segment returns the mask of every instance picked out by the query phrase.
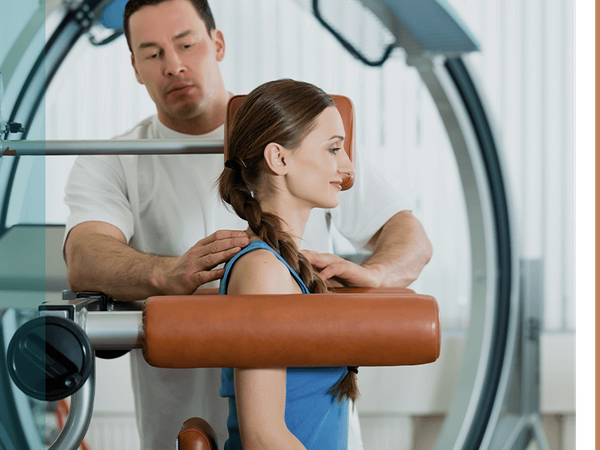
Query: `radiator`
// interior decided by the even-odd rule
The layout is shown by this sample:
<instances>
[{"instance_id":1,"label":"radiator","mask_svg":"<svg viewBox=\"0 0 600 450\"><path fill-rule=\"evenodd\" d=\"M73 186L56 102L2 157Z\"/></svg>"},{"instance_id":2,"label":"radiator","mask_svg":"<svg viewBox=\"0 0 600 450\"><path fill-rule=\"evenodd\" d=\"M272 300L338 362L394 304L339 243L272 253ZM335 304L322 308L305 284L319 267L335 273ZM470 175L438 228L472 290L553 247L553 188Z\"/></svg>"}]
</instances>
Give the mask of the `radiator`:
<instances>
[{"instance_id":1,"label":"radiator","mask_svg":"<svg viewBox=\"0 0 600 450\"><path fill-rule=\"evenodd\" d=\"M85 440L91 450L135 450L140 449L140 441L137 429L135 417L132 415L117 415L113 414L105 416L94 414L88 431Z\"/></svg>"}]
</instances>

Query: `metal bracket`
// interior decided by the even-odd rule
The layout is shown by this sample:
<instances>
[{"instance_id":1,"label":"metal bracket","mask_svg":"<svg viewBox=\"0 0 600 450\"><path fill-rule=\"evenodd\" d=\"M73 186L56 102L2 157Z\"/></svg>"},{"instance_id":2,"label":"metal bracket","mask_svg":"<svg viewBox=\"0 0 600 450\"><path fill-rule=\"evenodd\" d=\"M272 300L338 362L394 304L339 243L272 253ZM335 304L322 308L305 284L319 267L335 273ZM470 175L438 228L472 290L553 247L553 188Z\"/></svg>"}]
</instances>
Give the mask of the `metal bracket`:
<instances>
[{"instance_id":1,"label":"metal bracket","mask_svg":"<svg viewBox=\"0 0 600 450\"><path fill-rule=\"evenodd\" d=\"M63 300L45 302L37 308L40 315L54 315L67 318L77 323L80 322L78 315L83 311L107 311L112 310L112 299L108 296L99 292L90 292L74 293L66 289L63 293Z\"/></svg>"},{"instance_id":2,"label":"metal bracket","mask_svg":"<svg viewBox=\"0 0 600 450\"><path fill-rule=\"evenodd\" d=\"M540 450L550 450L543 426L540 411L540 340L541 322L543 315L543 260L522 260L520 265L521 271L520 289L522 299L520 313L520 336L518 348L518 354L514 366L514 376L512 380L512 389L507 405L508 412L499 422L494 433L490 450L523 450L534 440Z\"/></svg>"},{"instance_id":3,"label":"metal bracket","mask_svg":"<svg viewBox=\"0 0 600 450\"><path fill-rule=\"evenodd\" d=\"M2 77L2 73L0 71L0 141L4 139L5 141L7 138L9 133L20 133L25 131L21 123L15 122L6 122L3 120L2 109L1 111L4 94L4 86Z\"/></svg>"}]
</instances>

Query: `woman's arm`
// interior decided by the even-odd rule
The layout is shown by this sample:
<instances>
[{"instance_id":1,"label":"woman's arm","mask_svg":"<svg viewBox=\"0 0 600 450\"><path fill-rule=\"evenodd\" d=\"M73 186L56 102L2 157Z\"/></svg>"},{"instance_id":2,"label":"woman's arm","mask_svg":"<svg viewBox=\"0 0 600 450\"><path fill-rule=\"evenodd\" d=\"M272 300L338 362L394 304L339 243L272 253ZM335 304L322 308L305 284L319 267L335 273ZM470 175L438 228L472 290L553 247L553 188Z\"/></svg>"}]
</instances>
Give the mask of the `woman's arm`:
<instances>
[{"instance_id":1,"label":"woman's arm","mask_svg":"<svg viewBox=\"0 0 600 450\"><path fill-rule=\"evenodd\" d=\"M286 385L286 368L260 368L256 369L234 369L234 379L239 426L242 443L244 450L290 449L305 450L305 448L301 443L288 429L285 423Z\"/></svg>"},{"instance_id":2,"label":"woman's arm","mask_svg":"<svg viewBox=\"0 0 600 450\"><path fill-rule=\"evenodd\" d=\"M255 368L251 369L234 369L234 381L239 425L243 448L247 450L262 449L266 450L273 449L282 450L286 449L301 450L305 448L300 442L287 428L285 421L286 387L287 368ZM238 260L231 271L228 287L228 294L280 294L301 293L300 288L286 267L269 250L254 250Z\"/></svg>"}]
</instances>

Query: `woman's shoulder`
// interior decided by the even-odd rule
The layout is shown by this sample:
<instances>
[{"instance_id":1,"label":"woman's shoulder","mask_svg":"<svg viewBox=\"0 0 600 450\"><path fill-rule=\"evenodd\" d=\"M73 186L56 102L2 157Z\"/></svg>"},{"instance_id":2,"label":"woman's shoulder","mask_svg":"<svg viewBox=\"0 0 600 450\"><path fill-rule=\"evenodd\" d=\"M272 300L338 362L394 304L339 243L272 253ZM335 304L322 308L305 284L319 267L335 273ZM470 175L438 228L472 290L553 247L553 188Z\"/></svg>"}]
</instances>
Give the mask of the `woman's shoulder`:
<instances>
[{"instance_id":1,"label":"woman's shoulder","mask_svg":"<svg viewBox=\"0 0 600 450\"><path fill-rule=\"evenodd\" d=\"M287 266L271 251L267 249L258 248L240 257L231 269L227 292L230 294L275 294L300 293L301 290L291 274Z\"/></svg>"}]
</instances>

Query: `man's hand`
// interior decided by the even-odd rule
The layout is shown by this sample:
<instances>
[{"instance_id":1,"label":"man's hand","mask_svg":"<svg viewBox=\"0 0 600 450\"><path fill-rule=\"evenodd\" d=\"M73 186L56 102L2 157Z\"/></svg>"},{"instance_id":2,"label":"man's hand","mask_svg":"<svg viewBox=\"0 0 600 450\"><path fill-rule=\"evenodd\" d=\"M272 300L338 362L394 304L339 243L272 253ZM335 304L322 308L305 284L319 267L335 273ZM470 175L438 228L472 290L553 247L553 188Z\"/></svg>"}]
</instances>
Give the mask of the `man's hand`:
<instances>
[{"instance_id":1,"label":"man's hand","mask_svg":"<svg viewBox=\"0 0 600 450\"><path fill-rule=\"evenodd\" d=\"M220 230L199 241L182 256L175 258L170 258L167 264L163 267L157 267L153 274L152 283L165 293L176 295L193 293L198 287L208 282L222 278L224 274L224 268L213 269L218 265L229 260L249 243L249 237L245 231Z\"/></svg>"},{"instance_id":2,"label":"man's hand","mask_svg":"<svg viewBox=\"0 0 600 450\"><path fill-rule=\"evenodd\" d=\"M330 286L335 286L334 281L338 282L343 286L366 287L408 287L418 276L423 268L430 260L432 253L432 246L420 222L414 217L410 211L401 211L389 219L386 223L369 241L369 246L373 251L372 256L360 266L330 254L322 254L310 251L302 251L312 265L320 269L322 278L327 281Z\"/></svg>"},{"instance_id":3,"label":"man's hand","mask_svg":"<svg viewBox=\"0 0 600 450\"><path fill-rule=\"evenodd\" d=\"M142 300L154 295L168 295L191 294L202 284L222 277L224 273L223 269L213 270L215 266L228 260L250 242L245 231L220 230L199 241L181 257L159 256L140 253L129 246L123 233L116 226L103 222L91 221L82 223L72 228L67 238L64 251L67 264L70 287L74 292L91 291L101 291L120 301Z\"/></svg>"},{"instance_id":4,"label":"man's hand","mask_svg":"<svg viewBox=\"0 0 600 450\"><path fill-rule=\"evenodd\" d=\"M378 265L369 265L361 266L329 253L322 253L306 250L302 250L301 252L313 266L321 270L320 275L327 283L331 287L347 286L348 287L380 287L383 283L383 273Z\"/></svg>"}]
</instances>

